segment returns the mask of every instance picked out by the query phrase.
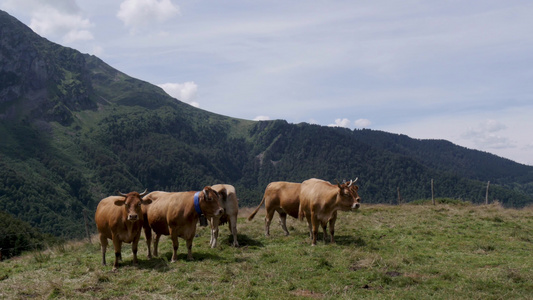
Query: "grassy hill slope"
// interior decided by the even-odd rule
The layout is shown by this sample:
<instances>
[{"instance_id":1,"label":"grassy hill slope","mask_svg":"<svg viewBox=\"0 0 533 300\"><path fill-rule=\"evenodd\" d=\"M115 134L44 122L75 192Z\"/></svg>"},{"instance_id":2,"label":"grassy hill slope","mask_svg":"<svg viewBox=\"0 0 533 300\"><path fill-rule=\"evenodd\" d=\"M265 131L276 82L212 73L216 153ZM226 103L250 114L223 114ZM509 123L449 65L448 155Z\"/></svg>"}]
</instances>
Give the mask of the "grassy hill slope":
<instances>
[{"instance_id":1,"label":"grassy hill slope","mask_svg":"<svg viewBox=\"0 0 533 300\"><path fill-rule=\"evenodd\" d=\"M226 183L234 185L238 192L241 206L253 206L258 203L267 184L273 181L302 181L314 177L330 181L359 178L360 193L364 203L396 203L398 188L405 202L431 197L430 181L434 179L436 196L457 198L477 203L484 202L486 181L491 181L490 201L497 200L507 207L521 207L533 202L533 167L521 165L489 154L462 148L448 142L415 140L405 136L370 130L352 130L307 124L291 124L282 120L256 122L223 116L193 107L169 96L159 87L131 77L111 67L98 58L48 41L8 14L0 10L0 210L56 236L68 238L80 237L85 234L83 215L93 216L98 200L121 191L163 190L168 191L198 190L207 185Z\"/></svg>"},{"instance_id":2,"label":"grassy hill slope","mask_svg":"<svg viewBox=\"0 0 533 300\"><path fill-rule=\"evenodd\" d=\"M533 294L533 262L530 258L533 247L533 211L530 207L522 209L504 209L500 205L478 206L466 204L450 205L404 205L398 206L366 205L357 213L340 213L336 229L337 243L311 246L305 224L292 219L288 220L290 236L284 236L280 227L273 223L270 238L264 236L264 210L252 221L244 221L249 212L241 210L238 224L240 248L231 247L228 227L221 228L221 244L215 249L209 249L209 228L201 228L193 246L194 261L186 261L186 250L181 239L178 262L170 263L171 243L168 238L161 238L161 257L147 260L145 243L140 241L138 266L131 266L131 247L123 247L123 261L117 273L111 273L112 265L102 266L98 242L75 242L40 252L32 252L18 258L0 262L0 298L37 298L120 299L126 297L149 299L179 299L202 298L216 299L253 298L381 299L402 298L416 299L443 298L472 299L527 299ZM108 249L108 257L113 257L113 250Z\"/></svg>"}]
</instances>

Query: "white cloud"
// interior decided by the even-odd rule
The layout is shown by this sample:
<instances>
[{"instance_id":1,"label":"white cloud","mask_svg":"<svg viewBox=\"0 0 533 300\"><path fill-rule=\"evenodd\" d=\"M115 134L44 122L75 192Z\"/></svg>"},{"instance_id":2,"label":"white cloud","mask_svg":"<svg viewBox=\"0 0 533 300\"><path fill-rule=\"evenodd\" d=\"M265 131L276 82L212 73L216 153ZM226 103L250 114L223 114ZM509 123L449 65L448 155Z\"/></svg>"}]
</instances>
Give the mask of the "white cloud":
<instances>
[{"instance_id":1,"label":"white cloud","mask_svg":"<svg viewBox=\"0 0 533 300\"><path fill-rule=\"evenodd\" d=\"M460 136L465 139L470 140L477 146L483 148L490 148L494 149L511 148L515 147L513 143L509 138L502 135L501 132L506 129L508 129L506 125L495 120L486 120L482 122L475 128L470 128Z\"/></svg>"},{"instance_id":2,"label":"white cloud","mask_svg":"<svg viewBox=\"0 0 533 300\"><path fill-rule=\"evenodd\" d=\"M367 119L359 119L354 122L355 127L360 128L367 128L371 125L371 121Z\"/></svg>"},{"instance_id":3,"label":"white cloud","mask_svg":"<svg viewBox=\"0 0 533 300\"><path fill-rule=\"evenodd\" d=\"M90 53L93 55L98 56L102 56L100 55L104 54L104 48L100 46L94 46L91 51Z\"/></svg>"},{"instance_id":4,"label":"white cloud","mask_svg":"<svg viewBox=\"0 0 533 300\"><path fill-rule=\"evenodd\" d=\"M336 119L334 124L330 124L327 126L334 127L344 127L348 128L350 125L351 121L349 119L345 118L342 119L338 118L340 119Z\"/></svg>"},{"instance_id":5,"label":"white cloud","mask_svg":"<svg viewBox=\"0 0 533 300\"><path fill-rule=\"evenodd\" d=\"M196 107L200 107L198 102L191 102L196 97L198 90L198 86L193 82L191 81L183 83L166 83L157 85L160 87L171 96L175 98L188 103Z\"/></svg>"},{"instance_id":6,"label":"white cloud","mask_svg":"<svg viewBox=\"0 0 533 300\"><path fill-rule=\"evenodd\" d=\"M257 121L261 121L270 120L270 117L268 116L263 116L261 115L256 117L252 120Z\"/></svg>"},{"instance_id":7,"label":"white cloud","mask_svg":"<svg viewBox=\"0 0 533 300\"><path fill-rule=\"evenodd\" d=\"M57 38L61 39L63 43L69 44L78 41L85 41L94 39L93 33L89 30L93 25L88 18L83 17L75 1L62 1L46 3L32 0L27 0L23 1L8 1L4 5L15 10L23 10L29 13L31 17L29 27L40 35L53 39Z\"/></svg>"},{"instance_id":8,"label":"white cloud","mask_svg":"<svg viewBox=\"0 0 533 300\"><path fill-rule=\"evenodd\" d=\"M171 18L176 15L180 14L179 6L175 6L170 0L126 0L121 3L117 16L126 26L136 30L140 27L145 25L149 25L154 22L163 22Z\"/></svg>"}]
</instances>

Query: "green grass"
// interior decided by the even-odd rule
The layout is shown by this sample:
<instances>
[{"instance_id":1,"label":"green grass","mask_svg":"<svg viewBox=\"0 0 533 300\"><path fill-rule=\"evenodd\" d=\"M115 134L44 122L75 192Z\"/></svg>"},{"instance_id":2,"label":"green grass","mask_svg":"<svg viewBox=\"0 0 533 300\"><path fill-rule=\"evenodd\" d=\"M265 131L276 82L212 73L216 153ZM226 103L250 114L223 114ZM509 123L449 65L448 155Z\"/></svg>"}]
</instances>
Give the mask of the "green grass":
<instances>
[{"instance_id":1,"label":"green grass","mask_svg":"<svg viewBox=\"0 0 533 300\"><path fill-rule=\"evenodd\" d=\"M112 271L113 249L107 252L108 266L101 266L99 245L95 237L92 244L85 242L73 242L41 252L30 253L0 263L0 299L38 298L57 299L69 298L102 299L116 299L130 297L134 299L232 299L236 298L285 299L292 298L349 299L528 299L533 295L533 209L505 209L497 205L482 206L464 205L404 205L400 206L366 205L357 213L340 212L336 230L336 244L324 244L321 240L316 247L311 247L305 224L293 219L287 220L291 236L285 237L279 225L273 222L269 239L264 236L264 210L251 223L245 220L251 209L243 209L238 222L240 248L231 248L228 227L222 227L220 244L217 249L208 249L209 233L208 228L199 228L193 247L194 261L186 261L185 241L180 240L179 261L171 264L171 241L165 237L160 240L160 258L147 260L144 239L139 245L139 266L132 266L131 248L127 246L123 248L123 260L117 273Z\"/></svg>"}]
</instances>

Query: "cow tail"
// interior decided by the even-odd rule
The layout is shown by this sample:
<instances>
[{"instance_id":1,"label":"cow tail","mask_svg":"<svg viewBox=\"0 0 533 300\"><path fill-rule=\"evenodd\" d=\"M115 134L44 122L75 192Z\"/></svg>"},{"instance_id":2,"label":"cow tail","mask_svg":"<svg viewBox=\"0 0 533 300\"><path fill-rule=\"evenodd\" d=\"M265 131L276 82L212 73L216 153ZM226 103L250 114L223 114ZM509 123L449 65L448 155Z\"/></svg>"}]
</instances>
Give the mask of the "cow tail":
<instances>
[{"instance_id":1,"label":"cow tail","mask_svg":"<svg viewBox=\"0 0 533 300\"><path fill-rule=\"evenodd\" d=\"M251 221L255 216L260 208L264 202L265 200L265 196L263 196L262 200L258 207L252 212L248 218L249 221Z\"/></svg>"},{"instance_id":2,"label":"cow tail","mask_svg":"<svg viewBox=\"0 0 533 300\"><path fill-rule=\"evenodd\" d=\"M298 215L298 219L299 221L303 221L304 220L304 216L305 216L304 212L302 208L302 204L300 199L299 211Z\"/></svg>"}]
</instances>

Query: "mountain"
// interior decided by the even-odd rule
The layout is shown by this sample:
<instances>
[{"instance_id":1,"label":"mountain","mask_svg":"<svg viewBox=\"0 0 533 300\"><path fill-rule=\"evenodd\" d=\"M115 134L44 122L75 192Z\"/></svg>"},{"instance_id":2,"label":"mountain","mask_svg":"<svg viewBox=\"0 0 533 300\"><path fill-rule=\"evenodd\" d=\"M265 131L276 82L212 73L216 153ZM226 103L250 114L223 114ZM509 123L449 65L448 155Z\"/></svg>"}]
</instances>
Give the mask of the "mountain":
<instances>
[{"instance_id":1,"label":"mountain","mask_svg":"<svg viewBox=\"0 0 533 300\"><path fill-rule=\"evenodd\" d=\"M479 203L484 202L487 180L491 182L489 197L506 205L520 207L533 202L533 167L522 165L487 153L463 148L446 141L412 139L406 136L371 130L353 130L306 124L290 124L282 120L256 122L223 116L193 107L169 96L161 88L134 78L114 69L98 58L48 41L8 14L0 10L0 209L48 233L63 237L78 237L85 234L84 213L88 220L90 230L94 230L92 217L99 200L120 191L164 190L169 191L197 190L206 185L229 183L236 187L241 206L254 206L259 203L266 185L273 181L302 181L314 176L330 181L359 178L360 194L364 203L396 203L399 190L404 201L431 198L430 181L435 180L435 196L461 199Z\"/></svg>"}]
</instances>

